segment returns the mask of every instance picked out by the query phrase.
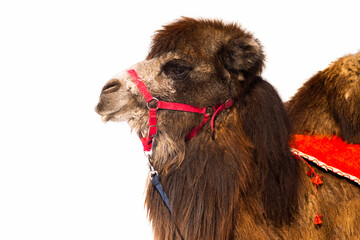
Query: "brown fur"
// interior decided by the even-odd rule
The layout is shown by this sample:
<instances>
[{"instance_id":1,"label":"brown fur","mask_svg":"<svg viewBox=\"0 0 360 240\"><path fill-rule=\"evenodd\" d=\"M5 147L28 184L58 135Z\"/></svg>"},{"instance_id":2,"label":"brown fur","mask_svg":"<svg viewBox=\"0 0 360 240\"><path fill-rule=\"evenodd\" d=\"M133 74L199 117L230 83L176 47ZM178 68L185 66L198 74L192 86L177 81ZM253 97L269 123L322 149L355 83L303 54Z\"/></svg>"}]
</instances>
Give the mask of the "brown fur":
<instances>
[{"instance_id":1,"label":"brown fur","mask_svg":"<svg viewBox=\"0 0 360 240\"><path fill-rule=\"evenodd\" d=\"M234 98L234 106L222 112L216 117L214 134L208 124L190 141L185 142L185 135L202 121L202 115L192 113L162 110L158 110L158 129L153 148L154 168L159 171L164 189L169 197L173 213L172 217L155 188L148 182L146 201L149 218L152 224L156 240L180 239L174 224L174 220L184 238L201 240L222 239L329 239L352 238L358 235L359 218L350 208L359 209L359 190L354 188L344 192L341 187L349 184L344 181L335 186L329 185L323 192L319 193L319 209L327 218L321 229L316 229L313 223L315 208L315 200L312 195L313 187L306 175L306 166L292 157L288 143L291 135L291 129L284 106L273 87L259 76L264 64L264 56L260 43L250 34L235 24L225 24L219 21L199 20L183 18L159 30L154 38L147 60L144 64L136 65L136 70L144 73L142 77L154 96L161 100L178 102L200 106L213 106L223 102L230 98ZM148 127L146 105L140 95L124 88L130 84L122 78L117 80L113 80L105 86L96 110L107 120L124 120L124 116L133 115L125 118L141 137ZM119 105L111 104L111 99L127 99L127 103ZM151 66L153 70L151 77L145 76L144 66ZM160 89L158 82L167 85L167 90Z\"/></svg>"},{"instance_id":2,"label":"brown fur","mask_svg":"<svg viewBox=\"0 0 360 240\"><path fill-rule=\"evenodd\" d=\"M286 105L288 113L296 134L302 134L317 135L328 137L335 135L339 136L349 143L360 144L360 52L358 53L345 56L332 63L329 67L324 70L319 72L305 83ZM349 183L343 178L331 173L327 173L321 168L315 167L318 174L324 174L325 184L320 188L319 193L322 197L319 202L322 204L323 211L326 216L323 228L327 228L325 232L329 239L360 239L360 218L358 214L360 207L360 188L353 183ZM328 229L329 225L338 226Z\"/></svg>"},{"instance_id":3,"label":"brown fur","mask_svg":"<svg viewBox=\"0 0 360 240\"><path fill-rule=\"evenodd\" d=\"M287 104L287 108L289 116L294 128L295 132L301 134L305 133L326 136L338 135L346 141L350 143L360 143L360 51L359 53L345 56L333 63L324 70L319 72L308 81L304 85Z\"/></svg>"}]
</instances>

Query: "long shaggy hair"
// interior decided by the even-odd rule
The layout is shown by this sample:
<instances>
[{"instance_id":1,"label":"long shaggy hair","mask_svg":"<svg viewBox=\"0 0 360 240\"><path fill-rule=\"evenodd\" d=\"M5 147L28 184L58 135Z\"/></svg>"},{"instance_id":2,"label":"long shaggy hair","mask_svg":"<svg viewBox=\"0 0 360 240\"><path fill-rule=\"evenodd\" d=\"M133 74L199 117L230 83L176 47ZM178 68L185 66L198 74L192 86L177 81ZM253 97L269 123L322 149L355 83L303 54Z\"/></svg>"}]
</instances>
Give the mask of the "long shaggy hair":
<instances>
[{"instance_id":1,"label":"long shaggy hair","mask_svg":"<svg viewBox=\"0 0 360 240\"><path fill-rule=\"evenodd\" d=\"M208 59L216 69L216 78L225 79L224 73L231 73L231 92L236 93L234 107L224 111L217 117L214 134L207 124L197 136L183 145L180 151L176 151L177 156L166 156L167 160L178 159L179 163L169 166L165 164L156 164L155 168L160 170L163 185L170 199L175 219L185 239L232 239L250 235L244 228L247 225L269 224L275 226L290 224L298 210L298 169L296 160L292 157L288 143L290 139L291 129L283 104L273 87L261 78L256 76L262 70L264 58L260 45L257 50L246 42L250 41L255 44L259 43L236 25L225 25L218 21L199 21L186 18L165 27L155 35L148 57L150 59L171 52L185 52L196 58ZM149 184L146 199L146 203L153 226L156 239L176 239L176 232L170 215L156 190ZM184 136L193 126L185 127L188 122L179 116L187 113L164 112L168 128L161 131L167 131L175 142L183 142ZM214 30L219 31L219 36L228 38L225 44L204 45L205 33L199 34L199 29ZM154 158L165 153L156 151ZM204 46L214 50L204 50ZM160 136L156 141L162 141Z\"/></svg>"}]
</instances>

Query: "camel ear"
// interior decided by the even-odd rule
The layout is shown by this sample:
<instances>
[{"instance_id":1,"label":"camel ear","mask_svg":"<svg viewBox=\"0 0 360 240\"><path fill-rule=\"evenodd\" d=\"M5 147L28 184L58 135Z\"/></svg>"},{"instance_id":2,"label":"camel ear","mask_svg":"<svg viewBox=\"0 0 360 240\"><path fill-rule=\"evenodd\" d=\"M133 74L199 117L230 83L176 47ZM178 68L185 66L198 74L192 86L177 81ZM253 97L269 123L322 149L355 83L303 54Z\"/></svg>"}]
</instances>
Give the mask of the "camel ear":
<instances>
[{"instance_id":1,"label":"camel ear","mask_svg":"<svg viewBox=\"0 0 360 240\"><path fill-rule=\"evenodd\" d=\"M231 74L236 74L241 81L241 75L245 79L251 79L256 76L260 75L264 64L265 57L260 42L252 37L242 37L232 39L220 49L219 55L219 59L222 64L225 68Z\"/></svg>"}]
</instances>

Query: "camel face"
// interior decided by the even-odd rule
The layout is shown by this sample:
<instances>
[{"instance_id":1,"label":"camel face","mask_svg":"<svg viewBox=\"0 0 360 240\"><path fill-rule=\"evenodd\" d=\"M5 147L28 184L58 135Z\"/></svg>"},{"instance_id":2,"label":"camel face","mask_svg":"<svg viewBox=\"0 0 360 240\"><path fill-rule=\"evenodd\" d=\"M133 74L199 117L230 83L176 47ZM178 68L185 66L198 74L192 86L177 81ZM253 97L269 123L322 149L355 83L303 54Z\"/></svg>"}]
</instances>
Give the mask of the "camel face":
<instances>
[{"instance_id":1,"label":"camel face","mask_svg":"<svg viewBox=\"0 0 360 240\"><path fill-rule=\"evenodd\" d=\"M129 68L135 70L151 93L153 97L163 101L181 103L202 107L214 106L238 95L251 82L252 78L261 72L264 57L261 46L257 40L236 25L225 25L219 22L208 22L185 18L166 26L155 35L149 54L146 60L138 63ZM102 90L96 112L102 116L103 121L128 121L131 127L144 134L147 130L147 105L144 98L127 72L123 71L106 83Z\"/></svg>"},{"instance_id":2,"label":"camel face","mask_svg":"<svg viewBox=\"0 0 360 240\"><path fill-rule=\"evenodd\" d=\"M98 105L96 107L96 111L101 115L104 122L111 121L123 121L138 120L147 112L146 102L135 84L126 70L113 76L110 81L107 82L103 88L101 93ZM162 66L166 60L163 58L157 58L155 59L142 61L130 67L129 69L134 69L139 75L145 84L155 96L161 98L162 94L167 95L174 93L172 82L167 79L161 71Z\"/></svg>"},{"instance_id":3,"label":"camel face","mask_svg":"<svg viewBox=\"0 0 360 240\"><path fill-rule=\"evenodd\" d=\"M212 82L211 80L215 78L215 71L210 64L200 63L195 64L190 60L173 53L169 53L162 56L140 62L130 67L129 69L134 69L154 97L159 100L171 102L185 103L200 106L210 106L216 103L220 103L231 97L223 89L229 88L225 82ZM103 88L100 97L96 110L102 117L103 122L112 121L128 121L132 128L136 128L142 122L147 120L147 104L144 98L126 70L117 74L108 81ZM143 129L137 129L141 131L146 131L147 127L145 125ZM216 96L214 100L211 95ZM211 88L207 91L205 88Z\"/></svg>"}]
</instances>

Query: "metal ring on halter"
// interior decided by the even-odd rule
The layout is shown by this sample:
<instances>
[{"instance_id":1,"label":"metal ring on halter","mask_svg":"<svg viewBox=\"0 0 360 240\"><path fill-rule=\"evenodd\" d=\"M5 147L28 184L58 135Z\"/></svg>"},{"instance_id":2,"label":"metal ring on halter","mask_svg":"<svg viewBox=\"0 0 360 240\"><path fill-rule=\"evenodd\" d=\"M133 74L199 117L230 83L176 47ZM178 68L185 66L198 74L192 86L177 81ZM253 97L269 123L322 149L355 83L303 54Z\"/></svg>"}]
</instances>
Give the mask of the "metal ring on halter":
<instances>
[{"instance_id":1,"label":"metal ring on halter","mask_svg":"<svg viewBox=\"0 0 360 240\"><path fill-rule=\"evenodd\" d=\"M158 105L157 102L160 101L156 98L154 98L147 103L147 107L148 109L153 108L148 105L153 101L156 101L156 109L158 109Z\"/></svg>"},{"instance_id":2,"label":"metal ring on halter","mask_svg":"<svg viewBox=\"0 0 360 240\"><path fill-rule=\"evenodd\" d=\"M150 158L149 160L149 163L148 164L150 169L149 173L149 177L151 181L152 180L154 175L158 175L158 173L151 164L150 162Z\"/></svg>"},{"instance_id":3,"label":"metal ring on halter","mask_svg":"<svg viewBox=\"0 0 360 240\"><path fill-rule=\"evenodd\" d=\"M154 175L158 175L158 172L154 170L155 171L151 171L150 170L149 175L150 180L152 180L154 176Z\"/></svg>"}]
</instances>

